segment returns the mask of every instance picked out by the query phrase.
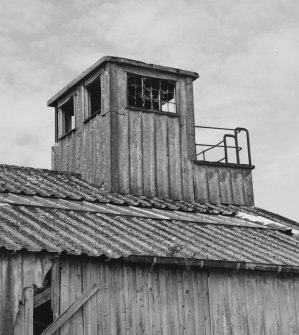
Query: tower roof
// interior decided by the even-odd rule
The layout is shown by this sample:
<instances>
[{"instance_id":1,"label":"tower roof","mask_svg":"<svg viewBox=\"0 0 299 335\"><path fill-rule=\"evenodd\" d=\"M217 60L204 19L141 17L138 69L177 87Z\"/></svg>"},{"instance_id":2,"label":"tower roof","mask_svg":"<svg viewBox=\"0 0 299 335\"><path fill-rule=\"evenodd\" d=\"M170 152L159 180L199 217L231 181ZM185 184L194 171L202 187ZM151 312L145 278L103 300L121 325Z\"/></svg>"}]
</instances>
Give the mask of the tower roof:
<instances>
[{"instance_id":1,"label":"tower roof","mask_svg":"<svg viewBox=\"0 0 299 335\"><path fill-rule=\"evenodd\" d=\"M153 64L143 62L124 58L111 56L104 56L82 73L69 83L52 97L48 101L47 105L53 107L59 98L74 87L85 79L89 75L104 65L109 62L134 66L142 68L160 71L170 73L172 73L183 76L188 76L193 78L193 81L199 77L198 73L171 67L164 66Z\"/></svg>"}]
</instances>

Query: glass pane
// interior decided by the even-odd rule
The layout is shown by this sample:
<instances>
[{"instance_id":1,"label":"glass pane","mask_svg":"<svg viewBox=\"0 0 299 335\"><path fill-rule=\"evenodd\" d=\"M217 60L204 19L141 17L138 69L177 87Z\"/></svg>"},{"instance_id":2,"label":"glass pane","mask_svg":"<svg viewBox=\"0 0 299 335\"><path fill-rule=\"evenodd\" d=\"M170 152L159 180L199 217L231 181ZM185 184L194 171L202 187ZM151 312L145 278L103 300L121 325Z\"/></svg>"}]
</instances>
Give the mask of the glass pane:
<instances>
[{"instance_id":1,"label":"glass pane","mask_svg":"<svg viewBox=\"0 0 299 335\"><path fill-rule=\"evenodd\" d=\"M136 105L134 106L139 107L141 107L142 109L143 105L143 100L140 96L138 97L137 95L136 100Z\"/></svg>"},{"instance_id":2,"label":"glass pane","mask_svg":"<svg viewBox=\"0 0 299 335\"><path fill-rule=\"evenodd\" d=\"M175 91L175 83L169 82L168 83L168 91L172 93L176 92Z\"/></svg>"},{"instance_id":3,"label":"glass pane","mask_svg":"<svg viewBox=\"0 0 299 335\"><path fill-rule=\"evenodd\" d=\"M144 104L144 108L149 109L151 109L151 100L146 99Z\"/></svg>"},{"instance_id":4,"label":"glass pane","mask_svg":"<svg viewBox=\"0 0 299 335\"><path fill-rule=\"evenodd\" d=\"M135 98L131 96L129 96L128 99L128 105L131 106L135 106L136 105Z\"/></svg>"},{"instance_id":5,"label":"glass pane","mask_svg":"<svg viewBox=\"0 0 299 335\"><path fill-rule=\"evenodd\" d=\"M162 105L162 111L167 112L168 112L168 103L163 102Z\"/></svg>"},{"instance_id":6,"label":"glass pane","mask_svg":"<svg viewBox=\"0 0 299 335\"><path fill-rule=\"evenodd\" d=\"M153 109L157 111L159 110L159 102L155 101L153 101Z\"/></svg>"},{"instance_id":7,"label":"glass pane","mask_svg":"<svg viewBox=\"0 0 299 335\"><path fill-rule=\"evenodd\" d=\"M161 91L166 93L167 91L167 81L165 80L161 80Z\"/></svg>"},{"instance_id":8,"label":"glass pane","mask_svg":"<svg viewBox=\"0 0 299 335\"><path fill-rule=\"evenodd\" d=\"M159 80L158 79L154 79L153 77L152 82L152 87L154 90L158 90L159 88Z\"/></svg>"},{"instance_id":9,"label":"glass pane","mask_svg":"<svg viewBox=\"0 0 299 335\"><path fill-rule=\"evenodd\" d=\"M152 85L152 80L149 78L144 78L144 87L150 89L151 89Z\"/></svg>"},{"instance_id":10,"label":"glass pane","mask_svg":"<svg viewBox=\"0 0 299 335\"><path fill-rule=\"evenodd\" d=\"M152 98L154 99L158 99L159 95L159 90L153 89L152 92Z\"/></svg>"},{"instance_id":11,"label":"glass pane","mask_svg":"<svg viewBox=\"0 0 299 335\"><path fill-rule=\"evenodd\" d=\"M141 87L142 87L142 78L140 77L136 77L135 80L135 85Z\"/></svg>"},{"instance_id":12,"label":"glass pane","mask_svg":"<svg viewBox=\"0 0 299 335\"><path fill-rule=\"evenodd\" d=\"M176 113L176 105L171 103L168 103L168 111L171 113Z\"/></svg>"},{"instance_id":13,"label":"glass pane","mask_svg":"<svg viewBox=\"0 0 299 335\"><path fill-rule=\"evenodd\" d=\"M134 96L135 94L135 87L131 86L129 86L128 89L128 95Z\"/></svg>"}]
</instances>

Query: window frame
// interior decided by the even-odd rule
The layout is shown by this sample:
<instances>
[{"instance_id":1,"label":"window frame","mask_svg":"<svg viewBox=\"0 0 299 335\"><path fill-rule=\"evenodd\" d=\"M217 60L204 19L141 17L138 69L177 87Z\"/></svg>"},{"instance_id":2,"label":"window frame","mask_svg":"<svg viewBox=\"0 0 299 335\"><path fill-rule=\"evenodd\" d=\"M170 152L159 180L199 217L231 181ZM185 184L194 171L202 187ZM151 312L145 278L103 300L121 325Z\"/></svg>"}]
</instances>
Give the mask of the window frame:
<instances>
[{"instance_id":1,"label":"window frame","mask_svg":"<svg viewBox=\"0 0 299 335\"><path fill-rule=\"evenodd\" d=\"M56 108L55 119L55 138L56 142L60 140L76 129L76 94L73 92L70 94L58 103ZM65 110L62 108L72 101L73 109L73 114L71 114L70 120L66 120L67 115ZM73 123L72 120L72 115L73 117ZM66 125L69 124L69 126Z\"/></svg>"},{"instance_id":2,"label":"window frame","mask_svg":"<svg viewBox=\"0 0 299 335\"><path fill-rule=\"evenodd\" d=\"M84 119L83 123L87 122L95 116L102 113L103 101L103 87L102 72L98 73L97 73L86 81L84 82L83 86L84 106ZM91 113L90 93L90 89L93 85L97 84L100 83L100 109L96 110L95 112Z\"/></svg>"},{"instance_id":3,"label":"window frame","mask_svg":"<svg viewBox=\"0 0 299 335\"><path fill-rule=\"evenodd\" d=\"M178 108L178 100L177 96L178 86L178 81L174 79L171 79L158 77L140 74L129 72L127 72L126 89L126 108L134 110L138 110L160 114L166 114L172 116L177 116L179 115ZM146 79L155 80L159 82L159 86L158 91L159 98L158 104L159 102L159 109L150 108L134 106L130 105L129 100L130 95L129 94L129 77L136 77L134 78L138 77L141 78L142 82L142 91L144 88L144 80ZM170 100L167 102L174 106L175 110L174 112L167 111L163 111L162 109L161 94L161 83L162 81L166 81L168 83L172 83L174 86L174 103L169 102ZM151 103L151 108L153 99L150 99ZM145 92L140 93L143 95L144 93Z\"/></svg>"}]
</instances>

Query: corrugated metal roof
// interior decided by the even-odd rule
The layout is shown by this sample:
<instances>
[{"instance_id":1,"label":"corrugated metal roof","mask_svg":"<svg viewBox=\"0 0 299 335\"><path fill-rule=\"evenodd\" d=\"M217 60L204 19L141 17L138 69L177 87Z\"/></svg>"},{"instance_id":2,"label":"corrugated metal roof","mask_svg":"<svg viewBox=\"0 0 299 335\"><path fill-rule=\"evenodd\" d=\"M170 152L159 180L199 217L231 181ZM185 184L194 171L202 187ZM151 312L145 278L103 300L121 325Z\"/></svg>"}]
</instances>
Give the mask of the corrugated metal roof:
<instances>
[{"instance_id":1,"label":"corrugated metal roof","mask_svg":"<svg viewBox=\"0 0 299 335\"><path fill-rule=\"evenodd\" d=\"M109 214L128 216L143 217L155 219L164 219L169 220L173 219L177 220L190 221L209 223L215 223L240 226L265 227L264 223L260 222L247 214L236 212L234 216L229 216L220 214L194 213L178 211L166 209L144 208L133 206L122 206L105 203L99 203L83 201L61 199L35 196L21 195L17 195L9 193L0 193L0 203L14 204L27 206L46 207L61 209L88 211ZM279 225L275 225L274 228L282 230L287 230L289 229Z\"/></svg>"},{"instance_id":2,"label":"corrugated metal roof","mask_svg":"<svg viewBox=\"0 0 299 335\"><path fill-rule=\"evenodd\" d=\"M92 256L105 256L115 258L133 256L145 256L200 259L215 261L242 262L276 265L299 266L299 224L268 211L253 207L213 204L190 203L183 201L175 201L109 193L96 186L81 180L80 175L47 170L0 165L0 246L13 251L24 249L35 252L43 250L58 253L65 252L76 255L85 254ZM290 229L296 236L290 235Z\"/></svg>"},{"instance_id":3,"label":"corrugated metal roof","mask_svg":"<svg viewBox=\"0 0 299 335\"><path fill-rule=\"evenodd\" d=\"M88 183L80 178L80 174L76 174L64 172L59 172L50 170L6 165L0 165L0 192L8 192L16 194L34 195L44 197L52 197L64 199L81 200L92 201L104 203L112 203L118 205L127 205L144 207L186 211L189 212L216 213L221 213L225 215L230 215L233 213L227 208L220 208L216 209L211 205L202 204L193 202L179 201L174 201L169 199L149 198L142 196L124 195L113 193L109 193L103 190L98 186Z\"/></svg>"},{"instance_id":4,"label":"corrugated metal roof","mask_svg":"<svg viewBox=\"0 0 299 335\"><path fill-rule=\"evenodd\" d=\"M119 215L112 216L101 213L17 205L1 204L0 209L0 246L10 250L19 250L24 248L29 251L38 252L42 250L58 253L65 251L70 254L78 255L83 253L92 256L105 255L112 258L126 257L132 255L141 255L163 257L172 257L228 261L251 262L263 264L275 264L293 266L299 266L299 240L278 230L215 224L205 224L198 222L190 222L175 220L161 220L137 217L127 217Z\"/></svg>"}]
</instances>

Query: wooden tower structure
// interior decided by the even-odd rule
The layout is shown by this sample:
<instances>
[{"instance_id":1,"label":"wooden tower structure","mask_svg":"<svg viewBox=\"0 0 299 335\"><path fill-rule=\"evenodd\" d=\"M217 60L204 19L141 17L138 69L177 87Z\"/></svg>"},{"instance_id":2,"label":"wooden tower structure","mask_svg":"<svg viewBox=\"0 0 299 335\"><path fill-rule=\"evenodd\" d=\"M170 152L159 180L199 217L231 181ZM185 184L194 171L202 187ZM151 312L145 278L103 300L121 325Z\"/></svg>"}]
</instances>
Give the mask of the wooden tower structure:
<instances>
[{"instance_id":1,"label":"wooden tower structure","mask_svg":"<svg viewBox=\"0 0 299 335\"><path fill-rule=\"evenodd\" d=\"M167 199L243 205L253 205L252 166L251 161L241 165L239 160L233 164L228 163L199 161L196 153L193 92L193 81L199 77L197 73L169 67L154 65L117 57L104 57L66 86L47 102L49 106L56 107L56 142L53 148L53 169L80 173L85 180L103 186L104 190L127 194L140 195Z\"/></svg>"}]
</instances>

